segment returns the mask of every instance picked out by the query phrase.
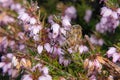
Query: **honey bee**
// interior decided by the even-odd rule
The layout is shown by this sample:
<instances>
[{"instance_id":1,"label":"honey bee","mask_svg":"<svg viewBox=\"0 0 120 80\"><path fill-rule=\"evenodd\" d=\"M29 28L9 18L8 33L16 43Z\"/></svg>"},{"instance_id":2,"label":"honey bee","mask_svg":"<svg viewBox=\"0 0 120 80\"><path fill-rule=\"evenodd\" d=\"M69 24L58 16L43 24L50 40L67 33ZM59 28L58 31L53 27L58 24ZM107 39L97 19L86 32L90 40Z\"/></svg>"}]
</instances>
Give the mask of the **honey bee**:
<instances>
[{"instance_id":1,"label":"honey bee","mask_svg":"<svg viewBox=\"0 0 120 80\"><path fill-rule=\"evenodd\" d=\"M62 48L65 50L71 47L74 47L74 49L76 45L80 45L80 44L82 40L81 37L82 39L82 29L80 25L73 25L70 30L71 31L67 31L65 38L66 36L66 40Z\"/></svg>"}]
</instances>

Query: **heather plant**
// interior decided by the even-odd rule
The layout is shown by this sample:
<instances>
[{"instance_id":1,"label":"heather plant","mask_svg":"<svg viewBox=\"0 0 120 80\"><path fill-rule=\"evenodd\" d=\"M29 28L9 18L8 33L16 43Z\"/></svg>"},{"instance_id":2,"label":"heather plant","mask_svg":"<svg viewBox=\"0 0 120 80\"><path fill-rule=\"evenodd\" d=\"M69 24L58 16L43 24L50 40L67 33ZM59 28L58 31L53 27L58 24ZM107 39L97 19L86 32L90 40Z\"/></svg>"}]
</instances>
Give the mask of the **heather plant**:
<instances>
[{"instance_id":1,"label":"heather plant","mask_svg":"<svg viewBox=\"0 0 120 80\"><path fill-rule=\"evenodd\" d=\"M120 79L120 39L120 28L119 23L120 15L119 0L30 0L0 0L0 79L3 80L116 80Z\"/></svg>"}]
</instances>

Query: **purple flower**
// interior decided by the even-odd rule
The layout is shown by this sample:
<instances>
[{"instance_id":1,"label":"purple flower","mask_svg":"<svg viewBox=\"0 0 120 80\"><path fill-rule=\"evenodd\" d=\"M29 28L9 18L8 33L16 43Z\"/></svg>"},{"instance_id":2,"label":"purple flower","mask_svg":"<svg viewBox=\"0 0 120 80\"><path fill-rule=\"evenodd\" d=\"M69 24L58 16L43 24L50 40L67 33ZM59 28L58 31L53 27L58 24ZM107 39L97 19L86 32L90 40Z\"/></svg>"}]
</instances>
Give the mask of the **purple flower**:
<instances>
[{"instance_id":1,"label":"purple flower","mask_svg":"<svg viewBox=\"0 0 120 80\"><path fill-rule=\"evenodd\" d=\"M45 75L47 76L41 76L37 79L40 80L52 80L52 77L49 75Z\"/></svg>"},{"instance_id":2,"label":"purple flower","mask_svg":"<svg viewBox=\"0 0 120 80\"><path fill-rule=\"evenodd\" d=\"M48 73L48 68L47 67L43 67L42 70L43 74L47 75Z\"/></svg>"},{"instance_id":3,"label":"purple flower","mask_svg":"<svg viewBox=\"0 0 120 80\"><path fill-rule=\"evenodd\" d=\"M107 50L107 54L108 58L112 57L113 59L112 60L115 64L118 60L119 62L120 57L120 53L118 53L116 48L114 47L110 47L108 51Z\"/></svg>"},{"instance_id":4,"label":"purple flower","mask_svg":"<svg viewBox=\"0 0 120 80\"><path fill-rule=\"evenodd\" d=\"M42 26L40 25L34 25L29 27L29 31L32 33L29 34L34 35L35 35L39 33L39 32L42 28Z\"/></svg>"},{"instance_id":5,"label":"purple flower","mask_svg":"<svg viewBox=\"0 0 120 80\"><path fill-rule=\"evenodd\" d=\"M72 48L69 48L67 49L70 54L73 53L73 52Z\"/></svg>"},{"instance_id":6,"label":"purple flower","mask_svg":"<svg viewBox=\"0 0 120 80\"><path fill-rule=\"evenodd\" d=\"M112 60L114 63L118 61L120 58L120 53L114 53L112 57L113 57L113 60Z\"/></svg>"},{"instance_id":7,"label":"purple flower","mask_svg":"<svg viewBox=\"0 0 120 80\"><path fill-rule=\"evenodd\" d=\"M13 17L6 15L3 14L3 16L0 20L0 25L1 23L6 25L6 24L15 22L15 19Z\"/></svg>"},{"instance_id":8,"label":"purple flower","mask_svg":"<svg viewBox=\"0 0 120 80\"><path fill-rule=\"evenodd\" d=\"M102 7L101 10L101 14L103 17L107 17L111 15L112 14L112 10L106 7Z\"/></svg>"},{"instance_id":9,"label":"purple flower","mask_svg":"<svg viewBox=\"0 0 120 80\"><path fill-rule=\"evenodd\" d=\"M29 14L24 12L21 12L19 16L18 15L18 19L22 20L24 23L29 22L30 18Z\"/></svg>"},{"instance_id":10,"label":"purple flower","mask_svg":"<svg viewBox=\"0 0 120 80\"><path fill-rule=\"evenodd\" d=\"M103 39L99 38L98 39L95 35L91 35L90 40L92 44L102 46L104 43Z\"/></svg>"},{"instance_id":11,"label":"purple flower","mask_svg":"<svg viewBox=\"0 0 120 80\"><path fill-rule=\"evenodd\" d=\"M31 70L31 72L29 72L29 73L24 75L22 78L22 80L34 80L34 78L34 77L31 76L35 76L37 76L35 77L35 79L37 78L37 80L52 80L52 78L48 73L48 68L44 66L41 64L37 64L34 66L33 67ZM34 72L38 72L35 74L31 74ZM38 76L35 75L38 74L40 76Z\"/></svg>"},{"instance_id":12,"label":"purple flower","mask_svg":"<svg viewBox=\"0 0 120 80\"><path fill-rule=\"evenodd\" d=\"M30 24L35 24L37 22L35 18L33 17L31 18L30 19Z\"/></svg>"},{"instance_id":13,"label":"purple flower","mask_svg":"<svg viewBox=\"0 0 120 80\"><path fill-rule=\"evenodd\" d=\"M100 73L102 68L102 66L98 60L96 59L92 60L88 59L85 59L84 64L84 68L88 71L87 75L89 76L92 75L97 75L97 73Z\"/></svg>"},{"instance_id":14,"label":"purple flower","mask_svg":"<svg viewBox=\"0 0 120 80\"><path fill-rule=\"evenodd\" d=\"M0 5L5 8L8 7L10 7L11 4L13 4L13 0L0 0Z\"/></svg>"},{"instance_id":15,"label":"purple flower","mask_svg":"<svg viewBox=\"0 0 120 80\"><path fill-rule=\"evenodd\" d=\"M65 28L60 28L60 31L65 37L66 33L66 32Z\"/></svg>"},{"instance_id":16,"label":"purple flower","mask_svg":"<svg viewBox=\"0 0 120 80\"><path fill-rule=\"evenodd\" d=\"M45 48L47 52L50 52L51 48L51 45L49 43L45 43L47 44L44 44L44 48Z\"/></svg>"},{"instance_id":17,"label":"purple flower","mask_svg":"<svg viewBox=\"0 0 120 80\"><path fill-rule=\"evenodd\" d=\"M8 41L7 37L3 37L0 42L0 52L6 52L7 46L8 48Z\"/></svg>"},{"instance_id":18,"label":"purple flower","mask_svg":"<svg viewBox=\"0 0 120 80\"><path fill-rule=\"evenodd\" d=\"M71 26L69 19L65 18L63 18L62 22L62 26L63 26L67 29L69 29Z\"/></svg>"},{"instance_id":19,"label":"purple flower","mask_svg":"<svg viewBox=\"0 0 120 80\"><path fill-rule=\"evenodd\" d=\"M102 17L99 23L97 23L96 27L96 31L97 31L101 33L110 32L114 32L117 27L119 24L119 12L115 11L112 10L112 9L105 7L104 6L101 10L101 13Z\"/></svg>"},{"instance_id":20,"label":"purple flower","mask_svg":"<svg viewBox=\"0 0 120 80\"><path fill-rule=\"evenodd\" d=\"M53 31L52 36L52 38L56 38L59 34L60 25L56 23L51 26L51 27Z\"/></svg>"},{"instance_id":21,"label":"purple flower","mask_svg":"<svg viewBox=\"0 0 120 80\"><path fill-rule=\"evenodd\" d=\"M67 67L70 62L70 61L66 59L66 60L63 61L64 66Z\"/></svg>"},{"instance_id":22,"label":"purple flower","mask_svg":"<svg viewBox=\"0 0 120 80\"><path fill-rule=\"evenodd\" d=\"M120 8L119 9L118 7L117 12L120 16Z\"/></svg>"},{"instance_id":23,"label":"purple flower","mask_svg":"<svg viewBox=\"0 0 120 80\"><path fill-rule=\"evenodd\" d=\"M113 76L111 75L109 75L108 80L114 80Z\"/></svg>"},{"instance_id":24,"label":"purple flower","mask_svg":"<svg viewBox=\"0 0 120 80\"><path fill-rule=\"evenodd\" d=\"M51 25L55 23L53 20L53 16L51 14L48 18L48 21Z\"/></svg>"},{"instance_id":25,"label":"purple flower","mask_svg":"<svg viewBox=\"0 0 120 80\"><path fill-rule=\"evenodd\" d=\"M88 47L84 45L80 45L79 48L79 53L81 54L87 52L88 52Z\"/></svg>"},{"instance_id":26,"label":"purple flower","mask_svg":"<svg viewBox=\"0 0 120 80\"><path fill-rule=\"evenodd\" d=\"M112 57L115 52L116 54L116 48L114 47L110 47L108 51L107 50L107 54L108 58Z\"/></svg>"},{"instance_id":27,"label":"purple flower","mask_svg":"<svg viewBox=\"0 0 120 80\"><path fill-rule=\"evenodd\" d=\"M0 63L0 68L2 68L3 72L3 74L10 72L10 71L12 68L12 59L14 55L12 53L8 53L7 55L1 57L2 61ZM9 75L11 75L10 73Z\"/></svg>"},{"instance_id":28,"label":"purple flower","mask_svg":"<svg viewBox=\"0 0 120 80\"><path fill-rule=\"evenodd\" d=\"M67 59L66 59L62 56L60 56L59 59L59 63L64 65L66 67L70 64L71 60Z\"/></svg>"},{"instance_id":29,"label":"purple flower","mask_svg":"<svg viewBox=\"0 0 120 80\"><path fill-rule=\"evenodd\" d=\"M33 80L31 76L29 75L24 75L21 80Z\"/></svg>"},{"instance_id":30,"label":"purple flower","mask_svg":"<svg viewBox=\"0 0 120 80\"><path fill-rule=\"evenodd\" d=\"M45 76L41 76L37 79L40 80L46 80L46 77Z\"/></svg>"},{"instance_id":31,"label":"purple flower","mask_svg":"<svg viewBox=\"0 0 120 80\"><path fill-rule=\"evenodd\" d=\"M73 19L71 18L76 18L76 11L75 7L72 6L68 7L65 11L65 16L66 14L69 18Z\"/></svg>"},{"instance_id":32,"label":"purple flower","mask_svg":"<svg viewBox=\"0 0 120 80\"><path fill-rule=\"evenodd\" d=\"M23 8L22 7L19 3L14 4L16 3L13 4L10 6L11 10L12 10L18 11Z\"/></svg>"},{"instance_id":33,"label":"purple flower","mask_svg":"<svg viewBox=\"0 0 120 80\"><path fill-rule=\"evenodd\" d=\"M96 76L94 75L93 75L88 79L91 80L97 80Z\"/></svg>"},{"instance_id":34,"label":"purple flower","mask_svg":"<svg viewBox=\"0 0 120 80\"><path fill-rule=\"evenodd\" d=\"M42 45L38 45L37 50L39 54L41 54L43 50L43 46Z\"/></svg>"},{"instance_id":35,"label":"purple flower","mask_svg":"<svg viewBox=\"0 0 120 80\"><path fill-rule=\"evenodd\" d=\"M84 20L88 23L89 22L92 15L92 11L90 10L86 10L85 17L84 15Z\"/></svg>"}]
</instances>

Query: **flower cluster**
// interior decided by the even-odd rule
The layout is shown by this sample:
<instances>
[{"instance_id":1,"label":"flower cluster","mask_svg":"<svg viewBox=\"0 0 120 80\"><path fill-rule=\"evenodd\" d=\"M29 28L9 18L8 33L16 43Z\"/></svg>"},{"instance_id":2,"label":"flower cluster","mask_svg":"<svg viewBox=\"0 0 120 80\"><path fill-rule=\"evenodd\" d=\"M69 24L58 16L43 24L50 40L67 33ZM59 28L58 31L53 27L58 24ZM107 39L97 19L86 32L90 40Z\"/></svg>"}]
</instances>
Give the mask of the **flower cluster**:
<instances>
[{"instance_id":1,"label":"flower cluster","mask_svg":"<svg viewBox=\"0 0 120 80\"><path fill-rule=\"evenodd\" d=\"M69 6L71 7L66 8L64 12L64 14L65 15L61 16L60 20L61 18L61 25L55 21L54 22L54 17L53 15L49 16L48 21L51 25L51 26L48 30L47 28L48 33L49 43L48 42L43 45L38 45L37 49L39 54L40 53L44 50L42 49L44 49L53 56L56 57L54 56L59 56L59 61L61 65L62 63L66 66L69 62L69 60L62 60L61 62L61 59L63 59L62 55L64 54L63 49L60 47L58 46L62 46L65 42L66 38L66 35L67 31L70 31L72 26L70 22L72 22L70 21L76 17L76 10L73 6Z\"/></svg>"},{"instance_id":2,"label":"flower cluster","mask_svg":"<svg viewBox=\"0 0 120 80\"><path fill-rule=\"evenodd\" d=\"M42 26L40 22L36 19L35 15L29 13L31 12L29 10L25 10L27 9L20 4L21 3L14 2L14 0L7 0L3 1L3 0L0 2L2 8L3 7L5 9L10 9L8 10L15 11L18 15L18 19L20 20L19 23L19 25L20 23L24 31L24 32L22 33L27 32L29 31L29 35L31 38L32 36L34 40L37 41L39 40L38 34L39 32L42 28ZM10 14L5 13L7 12L2 12L1 19L0 20L0 24L6 24L15 22L14 18L15 17ZM31 9L34 11L35 11L35 9ZM25 0L24 2L26 2Z\"/></svg>"},{"instance_id":3,"label":"flower cluster","mask_svg":"<svg viewBox=\"0 0 120 80\"><path fill-rule=\"evenodd\" d=\"M28 43L25 41L29 41L32 36L34 41L38 41L40 36L39 37L39 33L42 28L41 22L36 18L36 14L32 14L29 12L35 8L33 7L32 9L30 6L30 10L22 6L19 2L12 0L0 0L0 14L1 12L0 19L0 31L2 36L0 36L0 52L2 55L0 64L0 68L2 68L3 74L3 75L7 74L12 78L16 78L19 74L20 70L24 69L29 71L30 69L34 72L35 70L36 72L38 67L39 67L40 72L39 75L40 76L38 80L52 80L52 78L48 73L48 68L43 66L42 64L38 65L40 66L36 66L31 69L32 63L31 62L26 54L18 54L21 53L25 53L27 52L26 47L30 46L30 44L26 44ZM31 78L25 77L25 74L22 80L34 80ZM6 12L5 10L8 10L13 13L16 13L16 15L12 15ZM19 52L14 55L13 54L8 52ZM3 24L8 26L2 28L1 26L3 25ZM48 46L46 43L46 47L48 51ZM27 1L23 1L24 5L26 2ZM5 29L8 29L8 32L5 31ZM16 25L12 25L12 23L14 24ZM34 11L36 11L35 9ZM33 44L32 46L34 46ZM19 26L21 27L18 27Z\"/></svg>"},{"instance_id":4,"label":"flower cluster","mask_svg":"<svg viewBox=\"0 0 120 80\"><path fill-rule=\"evenodd\" d=\"M14 18L10 16L5 13L1 13L0 18L0 24L2 25L6 25L6 24L15 22Z\"/></svg>"},{"instance_id":5,"label":"flower cluster","mask_svg":"<svg viewBox=\"0 0 120 80\"><path fill-rule=\"evenodd\" d=\"M15 2L12 0L0 0L0 3L1 7L9 7Z\"/></svg>"},{"instance_id":6,"label":"flower cluster","mask_svg":"<svg viewBox=\"0 0 120 80\"><path fill-rule=\"evenodd\" d=\"M0 53L3 54L8 53L8 51L6 50L10 49L12 51L18 50L24 52L25 52L25 45L21 42L17 42L19 43L15 42L15 40L10 39L9 40L7 36L2 36L4 37L0 37L1 41L0 42Z\"/></svg>"},{"instance_id":7,"label":"flower cluster","mask_svg":"<svg viewBox=\"0 0 120 80\"><path fill-rule=\"evenodd\" d=\"M24 74L21 80L52 80L52 78L48 73L48 68L42 65L42 64L38 64L34 66L30 71L30 73L28 73Z\"/></svg>"},{"instance_id":8,"label":"flower cluster","mask_svg":"<svg viewBox=\"0 0 120 80\"><path fill-rule=\"evenodd\" d=\"M84 68L88 71L87 74L89 78L89 80L97 80L96 76L97 76L98 73L101 73L102 65L97 59L92 59L94 58L90 59L86 59L84 62Z\"/></svg>"},{"instance_id":9,"label":"flower cluster","mask_svg":"<svg viewBox=\"0 0 120 80\"><path fill-rule=\"evenodd\" d=\"M51 29L49 30L52 30L52 33L49 34L49 37L55 40L61 39L59 40L64 40L63 36L61 35L66 35L66 31L70 30L71 26L71 22L70 24L71 20L72 19L76 17L76 9L72 6L71 6L67 8L64 13L65 15L64 14L61 18L62 20L61 21L62 25L60 25L53 20L54 17L53 16L49 16L48 21L51 25ZM59 41L59 43L62 42L64 41Z\"/></svg>"},{"instance_id":10,"label":"flower cluster","mask_svg":"<svg viewBox=\"0 0 120 80\"><path fill-rule=\"evenodd\" d=\"M115 63L118 61L120 61L120 54L115 47L110 47L108 51L106 52L109 59L110 57L114 58L111 60Z\"/></svg>"},{"instance_id":11,"label":"flower cluster","mask_svg":"<svg viewBox=\"0 0 120 80\"><path fill-rule=\"evenodd\" d=\"M80 54L85 53L89 51L88 47L84 45L80 45L79 48L79 52Z\"/></svg>"},{"instance_id":12,"label":"flower cluster","mask_svg":"<svg viewBox=\"0 0 120 80\"><path fill-rule=\"evenodd\" d=\"M90 40L92 44L102 46L104 44L104 40L101 38L97 38L97 36L93 35L91 35L90 38Z\"/></svg>"},{"instance_id":13,"label":"flower cluster","mask_svg":"<svg viewBox=\"0 0 120 80\"><path fill-rule=\"evenodd\" d=\"M7 74L13 78L15 78L18 74L18 70L13 68L12 63L12 58L15 56L11 53L6 54L8 55L4 55L1 57L2 61L0 63L0 68L2 68L3 74L3 75Z\"/></svg>"},{"instance_id":14,"label":"flower cluster","mask_svg":"<svg viewBox=\"0 0 120 80\"><path fill-rule=\"evenodd\" d=\"M113 10L107 7L102 7L101 9L101 13L102 17L99 23L97 23L96 27L96 31L101 32L99 33L113 32L114 32L118 25L119 25L119 21L120 9L118 8L117 10Z\"/></svg>"},{"instance_id":15,"label":"flower cluster","mask_svg":"<svg viewBox=\"0 0 120 80\"><path fill-rule=\"evenodd\" d=\"M29 32L29 35L31 38L32 36L35 41L39 41L40 39L39 40L39 35L38 35L41 29L42 29L42 25L35 17L35 15L31 14L24 9L18 12L19 16L18 14L18 19L20 20L22 25L23 25L23 28L25 32Z\"/></svg>"},{"instance_id":16,"label":"flower cluster","mask_svg":"<svg viewBox=\"0 0 120 80\"><path fill-rule=\"evenodd\" d=\"M14 11L18 14L20 14L25 11L25 10L24 6L23 8L21 4L16 2L13 0L1 0L0 2L0 6L6 10L8 9ZM5 12L2 12L0 23L3 24L5 24L15 22L14 16L12 16L12 15ZM25 15L24 17L26 17Z\"/></svg>"},{"instance_id":17,"label":"flower cluster","mask_svg":"<svg viewBox=\"0 0 120 80\"><path fill-rule=\"evenodd\" d=\"M71 60L70 59L66 59L62 56L60 56L59 59L59 63L64 65L65 67L69 66L67 65L70 64Z\"/></svg>"},{"instance_id":18,"label":"flower cluster","mask_svg":"<svg viewBox=\"0 0 120 80\"><path fill-rule=\"evenodd\" d=\"M88 11L87 9L85 13L84 20L88 23L90 21L92 14L92 10L88 9Z\"/></svg>"}]
</instances>

